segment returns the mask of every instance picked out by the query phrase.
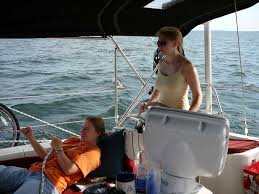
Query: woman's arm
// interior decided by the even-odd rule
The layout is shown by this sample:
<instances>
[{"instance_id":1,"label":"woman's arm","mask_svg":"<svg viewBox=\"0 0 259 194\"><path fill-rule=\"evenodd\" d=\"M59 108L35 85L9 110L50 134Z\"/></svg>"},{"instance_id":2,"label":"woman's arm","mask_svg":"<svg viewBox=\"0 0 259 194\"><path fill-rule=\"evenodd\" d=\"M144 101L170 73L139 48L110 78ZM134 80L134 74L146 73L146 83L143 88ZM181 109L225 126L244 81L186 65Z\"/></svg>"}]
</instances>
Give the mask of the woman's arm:
<instances>
[{"instance_id":1,"label":"woman's arm","mask_svg":"<svg viewBox=\"0 0 259 194\"><path fill-rule=\"evenodd\" d=\"M59 164L62 169L63 172L67 175L71 175L76 173L80 170L76 164L67 157L63 150L59 151L58 150L57 155Z\"/></svg>"},{"instance_id":2,"label":"woman's arm","mask_svg":"<svg viewBox=\"0 0 259 194\"><path fill-rule=\"evenodd\" d=\"M202 100L202 93L201 89L200 84L198 73L196 69L192 63L188 61L185 68L184 69L184 76L191 90L192 94L192 103L190 108L189 111L191 111L195 112L199 110Z\"/></svg>"},{"instance_id":3,"label":"woman's arm","mask_svg":"<svg viewBox=\"0 0 259 194\"><path fill-rule=\"evenodd\" d=\"M160 93L159 90L158 90L155 88L152 94L150 99L149 99L147 103L142 103L140 110L140 113L144 112L147 108L148 110L148 106L149 106L153 103L151 102L156 102L159 98L160 97Z\"/></svg>"},{"instance_id":4,"label":"woman's arm","mask_svg":"<svg viewBox=\"0 0 259 194\"><path fill-rule=\"evenodd\" d=\"M47 151L47 150L40 145L34 136L32 127L25 127L27 128L23 128L22 127L21 132L24 134L31 144L34 150L38 155L41 159L44 159L48 152Z\"/></svg>"},{"instance_id":5,"label":"woman's arm","mask_svg":"<svg viewBox=\"0 0 259 194\"><path fill-rule=\"evenodd\" d=\"M153 102L159 101L158 100L160 96L160 93L158 89L155 88L151 96L151 97L147 103L147 106L150 106L152 103Z\"/></svg>"},{"instance_id":6,"label":"woman's arm","mask_svg":"<svg viewBox=\"0 0 259 194\"><path fill-rule=\"evenodd\" d=\"M62 148L62 141L59 139L55 137L52 140L51 145L56 152L57 154L58 162L63 172L67 175L71 175L76 173L81 170L79 168L73 161L72 161L67 157Z\"/></svg>"}]
</instances>

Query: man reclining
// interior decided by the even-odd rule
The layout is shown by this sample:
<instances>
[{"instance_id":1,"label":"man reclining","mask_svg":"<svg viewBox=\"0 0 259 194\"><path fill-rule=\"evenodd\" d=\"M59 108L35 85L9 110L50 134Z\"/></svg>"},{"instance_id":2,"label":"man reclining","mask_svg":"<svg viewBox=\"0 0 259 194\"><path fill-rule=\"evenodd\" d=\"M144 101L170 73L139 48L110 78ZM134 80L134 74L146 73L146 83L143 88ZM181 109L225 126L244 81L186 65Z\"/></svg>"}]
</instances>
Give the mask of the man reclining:
<instances>
[{"instance_id":1,"label":"man reclining","mask_svg":"<svg viewBox=\"0 0 259 194\"><path fill-rule=\"evenodd\" d=\"M44 172L45 176L44 185L44 194L60 194L69 186L75 183L87 175L92 171L99 167L100 163L101 152L97 145L99 138L105 134L105 128L103 120L97 117L87 117L80 131L80 137L73 137L69 138L63 142L59 138L54 137L51 142L52 152L47 160ZM39 194L40 192L41 179L42 175L41 171L43 162L32 163L31 168L27 169L18 167L0 165L0 193L29 194ZM35 138L31 127L21 128L21 131L30 142L35 151L42 160L47 155L48 151L39 144Z\"/></svg>"}]
</instances>

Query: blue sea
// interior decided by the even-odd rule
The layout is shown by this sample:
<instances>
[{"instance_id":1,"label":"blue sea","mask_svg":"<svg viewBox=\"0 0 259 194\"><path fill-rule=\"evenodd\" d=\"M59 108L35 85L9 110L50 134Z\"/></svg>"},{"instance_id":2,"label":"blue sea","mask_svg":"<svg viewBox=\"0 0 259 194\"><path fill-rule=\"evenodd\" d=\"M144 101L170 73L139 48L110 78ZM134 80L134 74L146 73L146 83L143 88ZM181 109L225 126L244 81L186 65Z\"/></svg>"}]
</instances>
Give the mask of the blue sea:
<instances>
[{"instance_id":1,"label":"blue sea","mask_svg":"<svg viewBox=\"0 0 259 194\"><path fill-rule=\"evenodd\" d=\"M87 115L99 115L106 118L114 116L114 94L113 89L114 63L114 46L111 40L103 40L76 38L50 38L46 39L0 39L0 102L13 108L48 122L53 123L60 123L74 121L83 121ZM238 48L236 32L212 31L212 55L213 79L220 98L223 110L230 121L232 132L244 134L244 116L243 111L244 105L241 84ZM247 114L247 119L249 135L258 136L259 132L258 124L259 120L259 32L240 32L241 51L245 91L245 107ZM153 54L156 48L156 38L144 37L114 37L142 77L145 81L152 72ZM119 52L117 62L119 80L125 85L125 89L119 89L119 115L121 116L140 89L141 83ZM192 31L184 38L184 46L186 57L197 67L201 83L205 83L204 54L204 46L203 31ZM35 126L35 133L38 139L49 138L52 134L63 138L71 136L50 126ZM21 126L34 125L43 125L41 123L15 112ZM82 122L70 124L60 124L59 126L74 132L78 133ZM111 129L114 124L114 119L105 119L106 129ZM218 111L214 97L214 111ZM25 96L41 96L35 98ZM6 137L0 136L1 141ZM206 105L204 99L202 107ZM16 100L12 97L21 97ZM202 91L205 95L204 85ZM148 99L147 95L142 99Z\"/></svg>"}]
</instances>

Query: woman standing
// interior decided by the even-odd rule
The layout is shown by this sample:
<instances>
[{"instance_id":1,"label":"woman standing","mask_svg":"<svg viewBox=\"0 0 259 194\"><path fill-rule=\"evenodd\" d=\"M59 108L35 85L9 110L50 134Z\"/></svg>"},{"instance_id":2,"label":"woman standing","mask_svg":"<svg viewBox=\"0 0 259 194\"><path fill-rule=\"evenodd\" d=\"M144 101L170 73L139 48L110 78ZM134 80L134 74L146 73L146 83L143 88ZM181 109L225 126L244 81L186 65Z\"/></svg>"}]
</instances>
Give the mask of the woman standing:
<instances>
[{"instance_id":1,"label":"woman standing","mask_svg":"<svg viewBox=\"0 0 259 194\"><path fill-rule=\"evenodd\" d=\"M142 105L142 111L144 111L148 106L155 105L165 106L178 109L193 111L195 112L199 110L201 104L202 98L202 94L200 86L199 77L196 69L194 65L186 58L182 54L183 37L179 29L174 27L164 27L159 30L157 34L159 38L157 42L158 47L163 55L159 62L159 67L154 90L151 97L147 103ZM192 93L192 102L189 106L188 96L189 88Z\"/></svg>"}]
</instances>

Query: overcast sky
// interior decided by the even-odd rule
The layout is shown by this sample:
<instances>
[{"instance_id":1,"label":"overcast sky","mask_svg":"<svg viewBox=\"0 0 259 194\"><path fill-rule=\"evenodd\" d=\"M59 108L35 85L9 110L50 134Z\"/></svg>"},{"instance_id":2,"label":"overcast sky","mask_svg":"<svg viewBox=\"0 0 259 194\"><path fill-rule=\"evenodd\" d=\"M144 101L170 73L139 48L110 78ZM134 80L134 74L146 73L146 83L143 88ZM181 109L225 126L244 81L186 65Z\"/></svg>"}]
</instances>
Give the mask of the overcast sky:
<instances>
[{"instance_id":1,"label":"overcast sky","mask_svg":"<svg viewBox=\"0 0 259 194\"><path fill-rule=\"evenodd\" d=\"M238 15L238 20L239 30L242 31L259 31L259 3L258 3L252 7L248 8L244 10L239 11L237 15ZM236 31L236 25L235 14L233 13L228 15L212 20L211 23L211 29L214 30ZM198 26L193 30L203 30L203 26Z\"/></svg>"},{"instance_id":2,"label":"overcast sky","mask_svg":"<svg viewBox=\"0 0 259 194\"><path fill-rule=\"evenodd\" d=\"M259 31L259 3L258 3L252 7L242 10L238 12L238 16L239 30L242 31ZM236 31L236 26L235 15L234 13L212 20L211 23L211 30L217 30L232 31ZM150 6L153 7L160 7L161 9L162 4L169 1L170 0L154 0ZM198 26L193 30L203 30L203 26Z\"/></svg>"}]
</instances>

